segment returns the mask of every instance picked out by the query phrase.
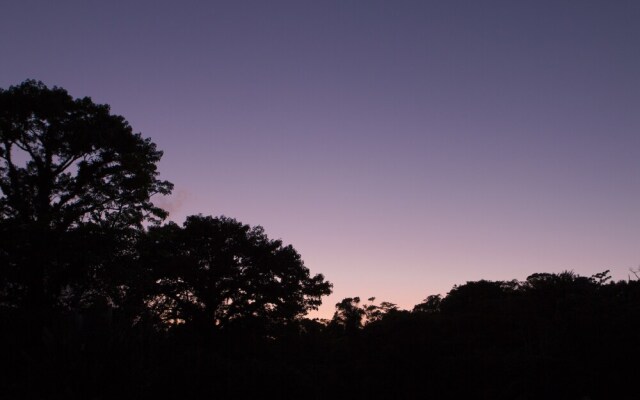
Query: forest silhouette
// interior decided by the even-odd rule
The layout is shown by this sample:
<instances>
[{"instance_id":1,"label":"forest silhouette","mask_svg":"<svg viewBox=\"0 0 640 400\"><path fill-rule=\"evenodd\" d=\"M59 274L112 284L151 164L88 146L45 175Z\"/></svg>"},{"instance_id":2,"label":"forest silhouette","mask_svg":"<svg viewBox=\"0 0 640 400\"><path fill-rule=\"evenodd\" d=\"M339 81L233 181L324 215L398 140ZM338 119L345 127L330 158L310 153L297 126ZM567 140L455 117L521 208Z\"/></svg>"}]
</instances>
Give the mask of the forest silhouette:
<instances>
[{"instance_id":1,"label":"forest silhouette","mask_svg":"<svg viewBox=\"0 0 640 400\"><path fill-rule=\"evenodd\" d=\"M411 310L400 310L394 303L351 297L338 302L332 320L306 319L332 291L332 284L321 274L312 275L295 248L268 237L261 226L251 227L232 218L192 215L181 225L163 222L168 213L152 204L152 196L170 194L174 185L160 179L156 166L163 155L151 141L134 132L123 117L111 114L109 106L96 104L89 98L73 99L64 89L29 80L0 91L0 346L2 357L1 398L209 398L340 399L426 399L572 399L637 398L640 319L640 281L634 273L628 280L612 281L608 270L588 277L569 271L558 273L534 273L525 280L475 281L454 286L445 296L431 295Z\"/></svg>"}]
</instances>

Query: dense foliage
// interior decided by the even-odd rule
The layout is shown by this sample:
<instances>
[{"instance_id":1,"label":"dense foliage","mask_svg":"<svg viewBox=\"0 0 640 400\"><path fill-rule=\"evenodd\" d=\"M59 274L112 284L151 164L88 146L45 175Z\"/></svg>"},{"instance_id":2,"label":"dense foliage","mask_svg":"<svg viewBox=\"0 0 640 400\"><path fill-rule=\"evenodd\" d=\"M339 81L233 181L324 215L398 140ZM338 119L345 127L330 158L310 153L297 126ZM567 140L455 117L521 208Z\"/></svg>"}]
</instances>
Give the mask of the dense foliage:
<instances>
[{"instance_id":1,"label":"dense foliage","mask_svg":"<svg viewBox=\"0 0 640 400\"><path fill-rule=\"evenodd\" d=\"M134 132L123 117L110 114L109 106L94 104L90 98L74 99L62 88L50 89L40 82L29 80L5 90L0 89L0 219L0 304L15 307L29 307L33 313L47 314L51 308L57 308L64 291L77 293L82 289L69 286L78 279L77 255L61 252L73 237L79 240L74 245L83 249L84 240L90 241L109 232L109 245L116 241L115 235L126 236L145 221L157 222L167 214L149 201L152 195L170 193L171 183L157 179L156 164L163 155L151 141ZM99 269L104 266L105 260L98 260L88 251L85 255L96 263L84 259L83 271Z\"/></svg>"},{"instance_id":2,"label":"dense foliage","mask_svg":"<svg viewBox=\"0 0 640 400\"><path fill-rule=\"evenodd\" d=\"M157 330L153 324L140 323L132 326L122 323L121 316L94 311L59 319L49 330L47 340L37 348L22 335L21 319L2 314L2 350L12 366L1 389L6 393L46 397L52 393L81 398L93 397L108 398L135 396L162 398L209 395L215 398L370 398L379 399L396 398L573 399L636 398L635 384L640 348L636 335L640 328L640 282L636 280L610 282L566 272L558 274L534 274L525 281L478 281L456 286L434 307L434 297L408 312L387 303L363 303L357 298L347 298L336 305L336 316L330 321L297 319L276 329L265 330L264 319L250 325L235 325L203 335L198 324L179 324L167 330ZM47 389L27 384L33 379L47 383Z\"/></svg>"},{"instance_id":3,"label":"dense foliage","mask_svg":"<svg viewBox=\"0 0 640 400\"><path fill-rule=\"evenodd\" d=\"M142 243L141 261L149 270L155 283L155 291L146 302L163 324L188 323L200 324L205 330L208 325L223 328L235 322L258 324L263 327L274 324L284 324L297 319L321 304L321 296L331 294L331 283L325 282L322 275L310 276L309 271L304 265L300 256L292 246L284 246L280 240L269 240L261 226L251 228L233 219L192 216L187 218L183 229L174 224L151 228Z\"/></svg>"},{"instance_id":4,"label":"dense foliage","mask_svg":"<svg viewBox=\"0 0 640 400\"><path fill-rule=\"evenodd\" d=\"M142 221L166 216L166 212L152 205L149 198L156 193L166 194L171 191L172 184L157 179L156 164L163 155L151 141L134 133L123 117L110 114L109 106L94 104L90 98L74 99L62 88L50 89L40 82L29 80L0 92L0 190L0 218L22 224L34 224L60 232L88 221L108 226L139 226Z\"/></svg>"}]
</instances>

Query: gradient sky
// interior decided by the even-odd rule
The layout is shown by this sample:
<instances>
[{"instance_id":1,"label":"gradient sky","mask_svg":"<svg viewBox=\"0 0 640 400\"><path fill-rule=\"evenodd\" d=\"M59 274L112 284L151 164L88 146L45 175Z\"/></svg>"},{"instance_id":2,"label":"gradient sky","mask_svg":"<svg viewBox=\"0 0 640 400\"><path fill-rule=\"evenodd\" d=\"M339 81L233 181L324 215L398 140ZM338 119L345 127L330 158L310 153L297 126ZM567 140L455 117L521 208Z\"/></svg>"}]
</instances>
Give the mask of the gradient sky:
<instances>
[{"instance_id":1,"label":"gradient sky","mask_svg":"<svg viewBox=\"0 0 640 400\"><path fill-rule=\"evenodd\" d=\"M335 303L346 296L376 297L409 309L429 294L446 293L453 284L480 279L524 279L531 273L570 270L585 276L611 268L614 279L627 279L628 270L640 266L640 2L635 0L521 1L376 1L372 0L308 1L55 1L3 0L0 6L0 88L31 78L67 89L73 97L90 96L95 102L108 104L166 153L160 165L161 176L176 184L173 197L156 201L171 212L171 219L181 224L187 214L229 215L247 224L264 226L268 236L293 244L313 273L323 273L335 286L318 316L330 317Z\"/></svg>"}]
</instances>

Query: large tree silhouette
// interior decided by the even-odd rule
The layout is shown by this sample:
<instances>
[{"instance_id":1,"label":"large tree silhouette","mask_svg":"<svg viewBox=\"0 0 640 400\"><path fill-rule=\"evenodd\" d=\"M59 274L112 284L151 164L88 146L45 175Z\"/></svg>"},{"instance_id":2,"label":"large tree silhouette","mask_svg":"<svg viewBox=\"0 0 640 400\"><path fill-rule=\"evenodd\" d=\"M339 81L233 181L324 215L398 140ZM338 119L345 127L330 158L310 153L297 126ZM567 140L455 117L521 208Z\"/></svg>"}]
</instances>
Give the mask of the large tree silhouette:
<instances>
[{"instance_id":1,"label":"large tree silhouette","mask_svg":"<svg viewBox=\"0 0 640 400\"><path fill-rule=\"evenodd\" d=\"M78 262L73 267L60 248L67 239L65 235L74 230L97 231L86 227L96 226L100 232L124 231L140 226L145 221L157 222L166 216L166 212L154 206L150 199L154 194L168 194L173 187L169 182L158 180L156 166L162 155L151 141L134 132L123 117L111 114L108 105L94 104L90 98L73 99L63 88L49 88L40 82L29 80L0 92L0 257L3 267L0 273L1 294L16 305L22 303L38 309L57 302L61 290L67 286L69 271L78 267ZM87 235L76 235L77 241L72 247L83 249Z\"/></svg>"},{"instance_id":2,"label":"large tree silhouette","mask_svg":"<svg viewBox=\"0 0 640 400\"><path fill-rule=\"evenodd\" d=\"M146 244L141 252L143 261L154 276L154 293L146 302L164 322L184 322L208 329L215 327L223 328L235 323L257 322L262 327L290 322L321 305L321 297L330 294L332 285L320 274L312 276L293 246L284 246L282 241L269 239L261 226L251 227L228 217L199 216L189 216L182 228L174 224L150 228Z\"/></svg>"},{"instance_id":3,"label":"large tree silhouette","mask_svg":"<svg viewBox=\"0 0 640 400\"><path fill-rule=\"evenodd\" d=\"M29 80L5 90L0 90L0 183L0 218L26 223L35 223L42 227L64 230L75 224L93 222L115 226L138 225L146 219L163 218L167 213L150 203L150 197L157 193L168 194L172 188L172 184L157 179L156 163L160 160L163 152L156 150L155 144L135 133L123 117L110 114L109 106L92 103L91 98L74 99L63 89L55 87L50 89L40 82Z\"/></svg>"}]
</instances>

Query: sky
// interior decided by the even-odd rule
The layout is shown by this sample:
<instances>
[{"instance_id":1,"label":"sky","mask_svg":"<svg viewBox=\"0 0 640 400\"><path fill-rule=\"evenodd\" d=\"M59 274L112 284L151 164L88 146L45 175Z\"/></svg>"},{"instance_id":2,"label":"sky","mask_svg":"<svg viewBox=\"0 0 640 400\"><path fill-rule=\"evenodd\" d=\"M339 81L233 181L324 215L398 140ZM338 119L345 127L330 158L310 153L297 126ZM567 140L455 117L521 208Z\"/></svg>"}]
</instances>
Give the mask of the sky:
<instances>
[{"instance_id":1,"label":"sky","mask_svg":"<svg viewBox=\"0 0 640 400\"><path fill-rule=\"evenodd\" d=\"M586 277L609 268L615 280L628 279L629 269L640 267L640 2L634 0L438 1L373 0L219 1L59 1L3 0L0 6L0 87L7 88L29 78L65 88L73 97L90 96L96 103L105 103L164 151L159 176L176 184L173 196L155 201L170 212L170 219L181 224L188 214L226 215L248 224L263 226L268 236L294 246L312 273L321 273L334 284L334 292L312 316L331 317L335 303L345 297L377 298L410 309L429 294L446 294L453 285L475 280L523 280L532 273L571 270Z\"/></svg>"}]
</instances>

